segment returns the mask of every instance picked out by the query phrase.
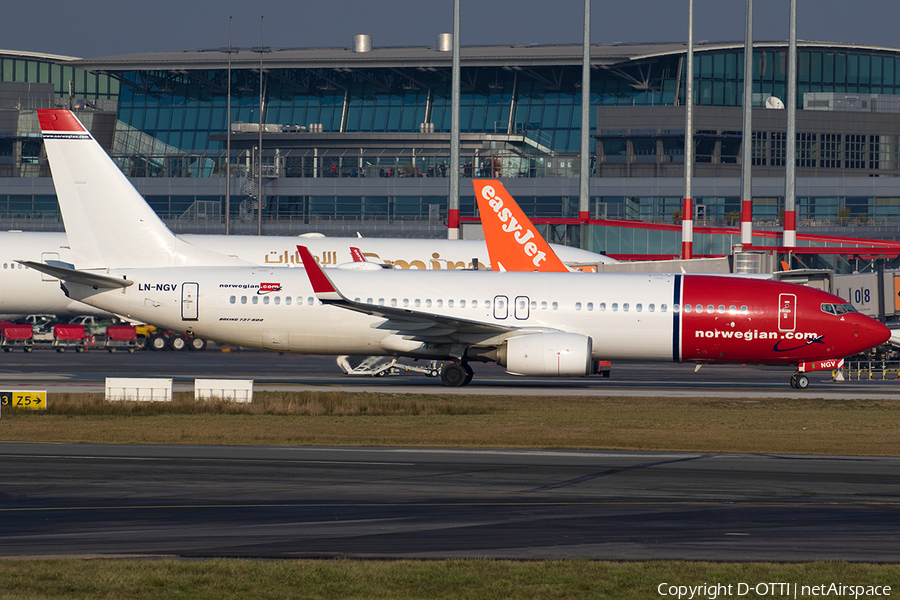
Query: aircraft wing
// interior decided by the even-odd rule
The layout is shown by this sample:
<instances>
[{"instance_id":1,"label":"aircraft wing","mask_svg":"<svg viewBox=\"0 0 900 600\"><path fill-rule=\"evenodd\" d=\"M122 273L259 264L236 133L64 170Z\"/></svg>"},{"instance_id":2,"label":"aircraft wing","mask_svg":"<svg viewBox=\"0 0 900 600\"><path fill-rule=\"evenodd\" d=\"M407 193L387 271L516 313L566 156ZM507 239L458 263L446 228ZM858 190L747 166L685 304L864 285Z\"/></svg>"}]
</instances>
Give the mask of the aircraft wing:
<instances>
[{"instance_id":1,"label":"aircraft wing","mask_svg":"<svg viewBox=\"0 0 900 600\"><path fill-rule=\"evenodd\" d=\"M406 335L428 337L452 335L479 335L488 334L493 335L511 332L518 329L509 327L401 308L358 303L342 297L340 300L322 299L323 303L337 306L357 312L389 319L389 322L379 327L387 329L398 330Z\"/></svg>"},{"instance_id":2,"label":"aircraft wing","mask_svg":"<svg viewBox=\"0 0 900 600\"><path fill-rule=\"evenodd\" d=\"M28 267L38 271L52 276L62 280L94 287L115 288L123 288L133 285L134 281L115 278L87 271L82 271L66 267L31 261L15 261Z\"/></svg>"}]
</instances>

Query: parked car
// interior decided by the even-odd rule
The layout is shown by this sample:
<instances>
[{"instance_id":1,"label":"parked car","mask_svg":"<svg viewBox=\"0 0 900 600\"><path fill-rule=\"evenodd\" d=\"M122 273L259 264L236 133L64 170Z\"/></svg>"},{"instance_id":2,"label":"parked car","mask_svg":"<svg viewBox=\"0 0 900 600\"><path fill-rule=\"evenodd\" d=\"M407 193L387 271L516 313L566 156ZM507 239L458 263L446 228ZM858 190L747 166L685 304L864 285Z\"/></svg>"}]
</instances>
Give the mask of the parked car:
<instances>
[{"instance_id":1,"label":"parked car","mask_svg":"<svg viewBox=\"0 0 900 600\"><path fill-rule=\"evenodd\" d=\"M102 317L89 315L72 317L66 324L75 325L83 325L86 329L88 336L105 336L107 325L113 325L126 324L126 322L116 317Z\"/></svg>"},{"instance_id":2,"label":"parked car","mask_svg":"<svg viewBox=\"0 0 900 600\"><path fill-rule=\"evenodd\" d=\"M16 324L29 324L32 326L34 334L45 333L50 333L54 324L59 323L55 315L47 314L32 314L15 321Z\"/></svg>"}]
</instances>

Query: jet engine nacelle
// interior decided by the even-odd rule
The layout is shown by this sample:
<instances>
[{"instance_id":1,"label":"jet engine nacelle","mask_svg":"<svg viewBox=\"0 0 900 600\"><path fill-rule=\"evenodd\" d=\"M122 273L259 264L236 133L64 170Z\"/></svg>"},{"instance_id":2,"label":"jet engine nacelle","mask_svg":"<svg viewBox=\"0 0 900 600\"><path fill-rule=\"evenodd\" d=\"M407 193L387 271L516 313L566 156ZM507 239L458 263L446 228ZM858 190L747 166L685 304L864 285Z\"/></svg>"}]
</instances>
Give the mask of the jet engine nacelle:
<instances>
[{"instance_id":1,"label":"jet engine nacelle","mask_svg":"<svg viewBox=\"0 0 900 600\"><path fill-rule=\"evenodd\" d=\"M500 349L499 364L507 369L509 374L536 376L587 376L591 371L592 341L590 337L579 334L559 332L557 333L539 333L510 338Z\"/></svg>"}]
</instances>

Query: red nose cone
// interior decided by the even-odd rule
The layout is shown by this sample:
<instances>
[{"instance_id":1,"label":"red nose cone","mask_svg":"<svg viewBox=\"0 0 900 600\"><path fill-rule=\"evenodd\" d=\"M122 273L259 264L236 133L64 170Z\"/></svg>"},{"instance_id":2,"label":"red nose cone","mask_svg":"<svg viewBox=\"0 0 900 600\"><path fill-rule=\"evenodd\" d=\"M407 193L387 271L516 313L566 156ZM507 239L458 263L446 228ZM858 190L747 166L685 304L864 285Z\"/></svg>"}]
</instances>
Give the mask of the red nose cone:
<instances>
[{"instance_id":1,"label":"red nose cone","mask_svg":"<svg viewBox=\"0 0 900 600\"><path fill-rule=\"evenodd\" d=\"M855 327L856 340L859 344L859 352L867 350L884 343L891 337L891 332L889 328L883 324L875 320L860 314L852 315L859 319L854 323Z\"/></svg>"}]
</instances>

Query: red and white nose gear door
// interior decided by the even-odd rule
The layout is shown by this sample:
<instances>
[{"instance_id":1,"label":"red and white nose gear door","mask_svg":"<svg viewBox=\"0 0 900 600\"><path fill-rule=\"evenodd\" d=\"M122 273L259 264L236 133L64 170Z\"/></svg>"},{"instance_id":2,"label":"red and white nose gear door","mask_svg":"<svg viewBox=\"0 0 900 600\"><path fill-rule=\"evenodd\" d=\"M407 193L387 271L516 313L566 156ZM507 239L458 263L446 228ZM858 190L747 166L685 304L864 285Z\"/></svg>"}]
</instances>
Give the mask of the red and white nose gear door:
<instances>
[{"instance_id":1,"label":"red and white nose gear door","mask_svg":"<svg viewBox=\"0 0 900 600\"><path fill-rule=\"evenodd\" d=\"M796 327L796 294L779 294L779 331L793 331Z\"/></svg>"}]
</instances>

